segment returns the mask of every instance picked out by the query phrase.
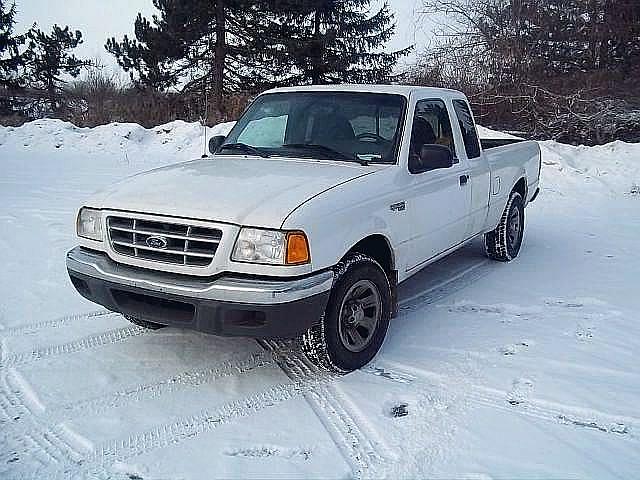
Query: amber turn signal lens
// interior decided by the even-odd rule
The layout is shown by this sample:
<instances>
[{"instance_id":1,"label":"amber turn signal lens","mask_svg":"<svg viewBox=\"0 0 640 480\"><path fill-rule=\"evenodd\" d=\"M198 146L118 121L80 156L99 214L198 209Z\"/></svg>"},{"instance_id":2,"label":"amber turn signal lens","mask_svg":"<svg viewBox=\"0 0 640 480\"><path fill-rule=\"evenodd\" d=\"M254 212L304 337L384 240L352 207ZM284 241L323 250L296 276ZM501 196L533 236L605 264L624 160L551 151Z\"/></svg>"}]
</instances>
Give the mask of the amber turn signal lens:
<instances>
[{"instance_id":1,"label":"amber turn signal lens","mask_svg":"<svg viewBox=\"0 0 640 480\"><path fill-rule=\"evenodd\" d=\"M305 234L301 232L290 232L287 236L287 241L286 264L291 265L305 264L310 262L310 256L308 242Z\"/></svg>"}]
</instances>

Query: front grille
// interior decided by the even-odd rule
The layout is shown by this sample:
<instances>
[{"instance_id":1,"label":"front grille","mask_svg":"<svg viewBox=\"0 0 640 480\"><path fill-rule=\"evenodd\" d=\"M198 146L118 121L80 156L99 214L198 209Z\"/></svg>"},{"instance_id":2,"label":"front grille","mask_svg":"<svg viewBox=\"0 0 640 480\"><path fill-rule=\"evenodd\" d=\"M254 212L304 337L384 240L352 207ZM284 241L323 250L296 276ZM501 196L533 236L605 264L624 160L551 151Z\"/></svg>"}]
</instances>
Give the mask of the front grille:
<instances>
[{"instance_id":1,"label":"front grille","mask_svg":"<svg viewBox=\"0 0 640 480\"><path fill-rule=\"evenodd\" d=\"M211 264L223 234L218 228L201 227L183 224L144 220L124 217L109 216L107 220L108 234L111 246L114 251L122 255L153 261L188 266L205 267Z\"/></svg>"}]
</instances>

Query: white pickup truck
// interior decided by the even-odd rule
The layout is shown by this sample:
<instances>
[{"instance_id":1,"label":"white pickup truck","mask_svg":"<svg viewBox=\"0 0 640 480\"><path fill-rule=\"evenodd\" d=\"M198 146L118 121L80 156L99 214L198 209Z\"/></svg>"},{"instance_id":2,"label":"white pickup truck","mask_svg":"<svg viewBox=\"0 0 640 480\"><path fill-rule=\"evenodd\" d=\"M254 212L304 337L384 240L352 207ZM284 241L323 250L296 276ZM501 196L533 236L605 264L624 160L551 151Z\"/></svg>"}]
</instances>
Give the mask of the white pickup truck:
<instances>
[{"instance_id":1,"label":"white pickup truck","mask_svg":"<svg viewBox=\"0 0 640 480\"><path fill-rule=\"evenodd\" d=\"M407 86L348 86L283 87L258 95L227 136L210 139L213 156L161 168L129 178L97 194L80 209L77 221L78 246L67 254L67 266L72 283L81 295L125 316L138 325L153 328L169 325L220 335L260 338L296 338L311 360L326 368L346 372L365 366L379 351L396 308L398 285L433 262L481 235L490 258L507 262L518 256L523 236L525 207L537 197L541 158L536 142L480 141L467 98L457 91Z\"/></svg>"}]
</instances>

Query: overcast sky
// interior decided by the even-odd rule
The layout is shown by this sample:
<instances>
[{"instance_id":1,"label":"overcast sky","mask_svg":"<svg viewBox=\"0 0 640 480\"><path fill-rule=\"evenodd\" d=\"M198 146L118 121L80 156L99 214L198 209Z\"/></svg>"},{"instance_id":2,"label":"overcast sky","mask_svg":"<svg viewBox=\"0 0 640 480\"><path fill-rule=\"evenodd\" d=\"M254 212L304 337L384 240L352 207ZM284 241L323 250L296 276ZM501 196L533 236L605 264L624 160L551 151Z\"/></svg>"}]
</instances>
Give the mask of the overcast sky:
<instances>
[{"instance_id":1,"label":"overcast sky","mask_svg":"<svg viewBox=\"0 0 640 480\"><path fill-rule=\"evenodd\" d=\"M41 29L49 30L53 24L68 25L74 29L80 29L85 43L76 49L79 56L92 58L100 57L105 64L115 64L114 60L104 49L105 40L111 36L121 37L125 34L133 34L133 24L138 11L149 18L155 11L151 0L15 0L18 8L17 25L16 31L20 32L37 22ZM389 44L389 48L398 49L415 44L418 51L428 42L435 20L419 15L421 0L390 0L389 2L396 15L397 28L395 37Z\"/></svg>"}]
</instances>

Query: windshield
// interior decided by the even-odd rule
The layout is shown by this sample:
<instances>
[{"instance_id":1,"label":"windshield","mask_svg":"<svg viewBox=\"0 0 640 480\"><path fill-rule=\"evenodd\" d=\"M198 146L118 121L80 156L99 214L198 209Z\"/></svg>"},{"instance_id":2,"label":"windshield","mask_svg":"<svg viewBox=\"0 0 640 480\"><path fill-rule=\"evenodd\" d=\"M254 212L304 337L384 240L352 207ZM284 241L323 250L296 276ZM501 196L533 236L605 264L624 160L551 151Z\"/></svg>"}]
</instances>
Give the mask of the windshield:
<instances>
[{"instance_id":1,"label":"windshield","mask_svg":"<svg viewBox=\"0 0 640 480\"><path fill-rule=\"evenodd\" d=\"M390 94L337 92L283 92L263 95L257 98L233 128L220 150L223 154L299 157L370 163L395 163L406 104L404 97Z\"/></svg>"}]
</instances>

